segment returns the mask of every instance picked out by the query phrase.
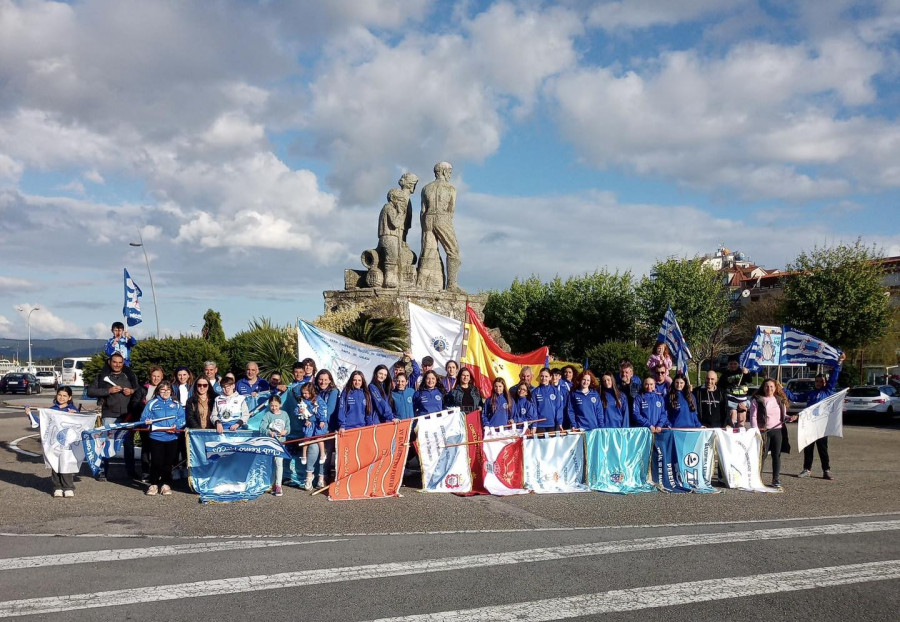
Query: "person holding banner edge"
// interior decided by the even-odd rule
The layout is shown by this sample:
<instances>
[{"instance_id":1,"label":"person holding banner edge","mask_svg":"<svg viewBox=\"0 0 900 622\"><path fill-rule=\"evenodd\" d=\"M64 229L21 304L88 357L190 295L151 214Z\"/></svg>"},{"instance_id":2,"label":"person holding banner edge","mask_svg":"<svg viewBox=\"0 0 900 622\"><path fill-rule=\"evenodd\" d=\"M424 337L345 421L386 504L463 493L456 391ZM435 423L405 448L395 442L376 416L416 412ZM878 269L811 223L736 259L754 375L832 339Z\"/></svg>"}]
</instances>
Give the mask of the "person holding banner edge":
<instances>
[{"instance_id":1,"label":"person holding banner edge","mask_svg":"<svg viewBox=\"0 0 900 622\"><path fill-rule=\"evenodd\" d=\"M750 402L749 415L751 427L757 427L764 440L763 455L763 462L767 453L771 453L772 459L772 486L781 489L780 475L781 456L785 432L785 423L797 421L797 416L788 416L787 411L788 398L784 391L775 380L770 378L765 380Z\"/></svg>"},{"instance_id":2,"label":"person holding banner edge","mask_svg":"<svg viewBox=\"0 0 900 622\"><path fill-rule=\"evenodd\" d=\"M51 469L51 480L54 486L53 497L57 498L66 497L74 497L74 473L58 473L55 469ZM72 402L72 391L70 387L66 386L62 386L57 390L55 401L51 404L50 409L65 412L72 412L76 413L80 411ZM31 407L26 405L25 412L27 416L31 417Z\"/></svg>"},{"instance_id":3,"label":"person holding banner edge","mask_svg":"<svg viewBox=\"0 0 900 622\"><path fill-rule=\"evenodd\" d=\"M815 390L809 394L807 401L807 408L835 394L837 380L846 354L841 353L828 378L823 374L816 374L815 379ZM817 447L823 470L823 478L830 481L835 479L831 472L830 459L828 451L828 437L824 436L804 448L804 458L803 469L797 477L802 478L810 477L815 450ZM797 396L789 390L784 389L788 398L794 400Z\"/></svg>"},{"instance_id":4,"label":"person holding banner edge","mask_svg":"<svg viewBox=\"0 0 900 622\"><path fill-rule=\"evenodd\" d=\"M184 409L178 401L173 399L172 386L168 381L162 381L157 387L157 395L145 408L141 418L142 422L166 420L164 424L152 425L150 433L153 459L151 464L150 485L145 493L150 496L171 494L172 474L179 446L177 430L183 429L186 424Z\"/></svg>"}]
</instances>

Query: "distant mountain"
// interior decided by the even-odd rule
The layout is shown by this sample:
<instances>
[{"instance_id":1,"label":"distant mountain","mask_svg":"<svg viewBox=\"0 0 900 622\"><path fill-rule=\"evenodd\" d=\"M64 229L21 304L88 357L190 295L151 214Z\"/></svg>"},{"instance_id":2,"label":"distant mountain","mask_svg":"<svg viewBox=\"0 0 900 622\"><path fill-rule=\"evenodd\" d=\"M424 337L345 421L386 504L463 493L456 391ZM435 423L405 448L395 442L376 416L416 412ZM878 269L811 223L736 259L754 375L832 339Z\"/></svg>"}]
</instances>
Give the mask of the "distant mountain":
<instances>
[{"instance_id":1,"label":"distant mountain","mask_svg":"<svg viewBox=\"0 0 900 622\"><path fill-rule=\"evenodd\" d=\"M58 363L60 358L72 356L89 356L105 348L106 340L100 339L56 339L36 340L32 339L32 360L37 361L49 359ZM14 359L18 349L18 358L21 363L27 362L28 352L28 345L27 340L17 340L0 338L0 359Z\"/></svg>"}]
</instances>

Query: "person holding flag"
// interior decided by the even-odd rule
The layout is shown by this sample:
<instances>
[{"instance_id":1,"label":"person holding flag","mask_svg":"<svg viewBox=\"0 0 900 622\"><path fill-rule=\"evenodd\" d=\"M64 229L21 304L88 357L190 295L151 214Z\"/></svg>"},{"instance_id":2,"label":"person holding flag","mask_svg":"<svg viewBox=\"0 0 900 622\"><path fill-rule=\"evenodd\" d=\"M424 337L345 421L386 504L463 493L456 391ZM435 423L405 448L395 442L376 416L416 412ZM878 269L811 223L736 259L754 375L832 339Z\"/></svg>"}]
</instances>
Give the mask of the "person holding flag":
<instances>
[{"instance_id":1,"label":"person holding flag","mask_svg":"<svg viewBox=\"0 0 900 622\"><path fill-rule=\"evenodd\" d=\"M51 480L54 486L53 497L59 498L64 497L74 497L74 473L58 473L55 469L51 469ZM72 390L68 386L64 386L57 389L56 398L49 409L64 412L72 412L77 413L79 410L72 401ZM31 407L26 405L25 410L26 415L31 416Z\"/></svg>"},{"instance_id":2,"label":"person holding flag","mask_svg":"<svg viewBox=\"0 0 900 622\"><path fill-rule=\"evenodd\" d=\"M111 331L113 335L107 342L104 352L109 357L117 353L121 354L125 365L130 367L130 356L132 348L137 345L137 340L129 334L125 326L122 322L116 321L111 326Z\"/></svg>"}]
</instances>

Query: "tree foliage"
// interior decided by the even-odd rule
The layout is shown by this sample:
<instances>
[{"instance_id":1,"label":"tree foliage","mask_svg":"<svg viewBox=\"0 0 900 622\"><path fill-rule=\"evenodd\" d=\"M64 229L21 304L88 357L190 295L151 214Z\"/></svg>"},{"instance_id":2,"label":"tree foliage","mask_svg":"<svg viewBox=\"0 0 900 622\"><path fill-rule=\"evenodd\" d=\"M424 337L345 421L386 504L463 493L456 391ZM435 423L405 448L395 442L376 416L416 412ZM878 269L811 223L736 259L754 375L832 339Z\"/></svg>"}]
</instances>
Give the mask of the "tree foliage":
<instances>
[{"instance_id":1,"label":"tree foliage","mask_svg":"<svg viewBox=\"0 0 900 622\"><path fill-rule=\"evenodd\" d=\"M408 340L408 333L404 322L401 318L391 317L374 317L366 313L360 313L355 320L344 325L338 332L345 337L380 348L393 351L404 351Z\"/></svg>"},{"instance_id":2,"label":"tree foliage","mask_svg":"<svg viewBox=\"0 0 900 622\"><path fill-rule=\"evenodd\" d=\"M189 336L179 336L160 339L150 338L139 341L131 352L131 367L140 382L148 381L150 367L157 365L163 368L165 377L171 380L174 376L175 369L182 366L186 367L196 376L202 372L204 361L214 360L221 369L227 368L227 358L217 346L201 338ZM106 354L98 353L85 365L84 372L85 384L93 381L101 370L107 359Z\"/></svg>"},{"instance_id":3,"label":"tree foliage","mask_svg":"<svg viewBox=\"0 0 900 622\"><path fill-rule=\"evenodd\" d=\"M647 375L646 364L650 354L649 349L636 346L631 342L612 341L604 343L588 349L586 353L590 368L596 375L607 371L618 375L620 362L625 358L632 362L636 376L643 377Z\"/></svg>"},{"instance_id":4,"label":"tree foliage","mask_svg":"<svg viewBox=\"0 0 900 622\"><path fill-rule=\"evenodd\" d=\"M222 314L209 308L203 316L204 323L201 334L204 339L221 348L226 342L226 336L222 324Z\"/></svg>"},{"instance_id":5,"label":"tree foliage","mask_svg":"<svg viewBox=\"0 0 900 622\"><path fill-rule=\"evenodd\" d=\"M229 362L227 367L239 377L243 374L247 361L256 361L259 367L261 375L267 376L276 371L289 377L291 367L296 358L296 328L289 326L280 326L273 323L270 318L254 318L248 324L248 330L237 333L226 343L225 350Z\"/></svg>"},{"instance_id":6,"label":"tree foliage","mask_svg":"<svg viewBox=\"0 0 900 622\"><path fill-rule=\"evenodd\" d=\"M633 339L637 310L632 273L611 273L601 270L590 274L562 279L558 277L547 283L534 276L524 280L515 279L508 290L490 292L484 309L485 323L499 329L514 352L522 352L548 346L552 353L562 358L582 359L589 348L605 341Z\"/></svg>"},{"instance_id":7,"label":"tree foliage","mask_svg":"<svg viewBox=\"0 0 900 622\"><path fill-rule=\"evenodd\" d=\"M878 340L887 332L891 319L887 290L883 283L884 271L880 261L882 254L873 247L866 246L858 239L854 244L842 244L832 247L816 247L811 251L802 251L786 269L796 273L784 278L784 319L790 325L815 335L832 345L845 350L860 348Z\"/></svg>"}]
</instances>

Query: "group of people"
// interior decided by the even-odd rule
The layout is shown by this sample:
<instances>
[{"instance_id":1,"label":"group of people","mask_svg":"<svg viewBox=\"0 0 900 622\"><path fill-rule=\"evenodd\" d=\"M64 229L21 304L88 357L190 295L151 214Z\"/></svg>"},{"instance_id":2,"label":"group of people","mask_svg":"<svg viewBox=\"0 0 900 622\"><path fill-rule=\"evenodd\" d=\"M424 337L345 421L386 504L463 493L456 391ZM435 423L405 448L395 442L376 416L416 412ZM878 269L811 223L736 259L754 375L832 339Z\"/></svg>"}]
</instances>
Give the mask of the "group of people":
<instances>
[{"instance_id":1,"label":"group of people","mask_svg":"<svg viewBox=\"0 0 900 622\"><path fill-rule=\"evenodd\" d=\"M389 369L379 364L368 379L362 371L354 370L340 391L329 369L319 370L311 357L294 363L289 381L276 372L263 379L255 362L246 363L245 376L239 379L230 372L220 376L216 362L207 361L197 379L187 367L178 367L169 381L161 367L150 367L148 383L141 385L127 364L133 342L119 322L115 324L107 363L87 390L88 396L99 400L104 425L141 421L141 481L147 484L146 495L171 495L173 471L187 451L179 432L185 428L233 431L245 427L252 415L267 407L258 431L279 440L308 439L397 419L409 419L457 406L465 413L480 410L482 425L496 427L528 422L533 433L604 428L645 427L656 433L665 428L715 428L752 426L761 430L766 452L772 455L773 485L780 487L780 457L785 423L794 419L787 414L788 399L798 400L775 379L766 379L755 396L747 396L743 378L746 373L733 358L721 375L709 370L703 387L692 388L684 373L671 374L672 363L663 343L657 345L647 365L650 373L641 381L629 360L620 361L619 373L584 371L578 374L573 366L539 369L536 384L531 367L522 367L518 382L509 388L503 378L495 378L486 397L477 387L472 370L448 360L443 376L436 373L433 357L425 356L419 364L408 352ZM333 443L325 439L302 443L297 456L304 474L302 489L323 488ZM828 377L816 376L816 390L807 398L810 406L833 393L841 362ZM127 434L124 443L125 467L130 477L137 478L133 435ZM72 477L54 473L54 496L74 496ZM832 479L826 438L816 442L826 479ZM71 411L71 390L62 386L52 408ZM282 458L276 458L273 494L281 497L284 474ZM805 449L803 477L811 475L813 445ZM97 479L106 479L106 460ZM290 391L291 409L282 408Z\"/></svg>"}]
</instances>

